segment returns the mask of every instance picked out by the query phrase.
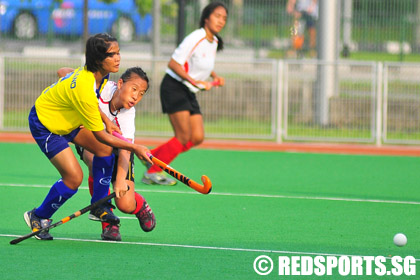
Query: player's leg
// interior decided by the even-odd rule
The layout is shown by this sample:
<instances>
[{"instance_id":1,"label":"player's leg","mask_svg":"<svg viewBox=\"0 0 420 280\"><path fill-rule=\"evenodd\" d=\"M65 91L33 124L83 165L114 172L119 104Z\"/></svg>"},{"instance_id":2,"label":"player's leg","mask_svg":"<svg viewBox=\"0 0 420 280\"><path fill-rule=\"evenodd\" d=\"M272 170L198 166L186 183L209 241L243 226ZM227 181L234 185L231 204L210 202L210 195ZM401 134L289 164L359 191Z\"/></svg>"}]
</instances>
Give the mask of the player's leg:
<instances>
[{"instance_id":1,"label":"player's leg","mask_svg":"<svg viewBox=\"0 0 420 280\"><path fill-rule=\"evenodd\" d=\"M90 195L93 196L93 182L94 182L92 174L92 164L94 155L90 152L88 151L84 148L78 145L74 145L76 146L76 150L81 160L85 163L89 170L88 185ZM106 222L101 222L101 226L102 234L106 231L110 237L117 237L116 239L114 238L108 238L105 240L110 240L117 241L121 240L120 234L119 233L119 229L118 225L112 225ZM96 221L100 220L95 216L93 214L89 214L89 219ZM109 210L112 211L112 205ZM104 239L102 236L101 234L102 239ZM114 165L114 169L115 171L115 167Z\"/></svg>"},{"instance_id":2,"label":"player's leg","mask_svg":"<svg viewBox=\"0 0 420 280\"><path fill-rule=\"evenodd\" d=\"M75 194L83 179L83 174L81 168L70 147L68 147L51 159L51 162L63 177L55 183L51 188L44 200L40 206L30 211L27 211L24 215L25 221L32 230L36 229L39 230L50 225L53 214L70 198ZM44 232L36 236L37 239L44 240L52 240L53 238L49 233L44 231Z\"/></svg>"},{"instance_id":3,"label":"player's leg","mask_svg":"<svg viewBox=\"0 0 420 280\"><path fill-rule=\"evenodd\" d=\"M91 131L85 129L81 129L77 136L74 138L73 142L94 154L92 162L93 188L93 193L91 201L93 203L108 195L114 162L114 156L112 153L112 147L103 144L96 139ZM119 218L112 213L111 208L109 204L104 204L99 207L91 211L90 214L94 216L99 220L113 224L119 224Z\"/></svg>"},{"instance_id":4,"label":"player's leg","mask_svg":"<svg viewBox=\"0 0 420 280\"><path fill-rule=\"evenodd\" d=\"M309 37L309 41L310 55L312 57L316 57L317 53L316 52L316 30L315 26L311 26L313 27L308 28Z\"/></svg>"},{"instance_id":5,"label":"player's leg","mask_svg":"<svg viewBox=\"0 0 420 280\"><path fill-rule=\"evenodd\" d=\"M183 152L184 148L184 144L188 143L191 138L191 133L190 112L186 110L181 111L169 114L169 118L175 134L175 136L167 141L167 142L152 150L152 154L166 163L171 163L176 157L179 153ZM173 185L176 184L176 180L168 177L164 173L157 165L152 165L144 175L142 179L142 182L149 184Z\"/></svg>"},{"instance_id":6,"label":"player's leg","mask_svg":"<svg viewBox=\"0 0 420 280\"><path fill-rule=\"evenodd\" d=\"M308 41L309 53L311 57L315 57L316 55L316 19L312 16L306 13L305 14L305 18L304 16L307 31L308 35Z\"/></svg>"},{"instance_id":7,"label":"player's leg","mask_svg":"<svg viewBox=\"0 0 420 280\"><path fill-rule=\"evenodd\" d=\"M145 232L149 232L153 230L156 225L156 221L155 216L150 207L143 196L135 192L134 173L134 158L133 153L130 158L130 163L128 173L127 171L126 183L130 188L126 194L121 198L116 200L116 204L119 210L123 212L135 215L139 221L140 226Z\"/></svg>"},{"instance_id":8,"label":"player's leg","mask_svg":"<svg viewBox=\"0 0 420 280\"><path fill-rule=\"evenodd\" d=\"M75 147L76 151L79 156L80 160L81 160L85 163L88 168L89 173L88 182L89 191L91 196L92 196L93 192L93 183L92 168L92 164L94 155L90 152L86 150L82 147L76 144Z\"/></svg>"},{"instance_id":9,"label":"player's leg","mask_svg":"<svg viewBox=\"0 0 420 280\"><path fill-rule=\"evenodd\" d=\"M83 179L83 174L81 168L68 144L77 134L80 131L77 129L67 135L62 136L51 133L39 120L34 106L31 110L28 120L31 133L41 150L56 168L62 176L51 188L40 206L24 213L24 218L29 227L34 231L38 231L46 227L51 223L50 219L59 208L62 205L75 194ZM47 231L43 231L42 233L36 236L37 239L48 240L53 240L52 236Z\"/></svg>"},{"instance_id":10,"label":"player's leg","mask_svg":"<svg viewBox=\"0 0 420 280\"><path fill-rule=\"evenodd\" d=\"M187 150L192 147L200 145L204 140L205 132L204 133L204 128L203 119L201 114L195 114L190 116L191 136L190 140L186 142L187 143L182 142L184 146L184 150L187 149Z\"/></svg>"}]
</instances>

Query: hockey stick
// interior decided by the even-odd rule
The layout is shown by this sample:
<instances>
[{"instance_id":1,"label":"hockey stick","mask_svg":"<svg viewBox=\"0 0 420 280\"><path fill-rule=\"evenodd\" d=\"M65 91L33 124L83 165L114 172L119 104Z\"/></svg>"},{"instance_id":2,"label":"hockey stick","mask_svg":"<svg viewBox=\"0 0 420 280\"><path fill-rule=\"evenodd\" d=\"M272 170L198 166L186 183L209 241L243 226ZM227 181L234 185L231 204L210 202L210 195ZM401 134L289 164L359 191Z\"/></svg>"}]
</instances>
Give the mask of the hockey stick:
<instances>
[{"instance_id":1,"label":"hockey stick","mask_svg":"<svg viewBox=\"0 0 420 280\"><path fill-rule=\"evenodd\" d=\"M162 161L155 157L151 154L147 154L147 155L153 163L157 165L163 170L170 175L186 185L200 193L204 194L208 194L211 192L212 188L212 184L210 180L206 175L202 175L201 179L203 183L203 186L179 172ZM113 135L116 137L128 142L131 142L115 131L113 131Z\"/></svg>"},{"instance_id":2,"label":"hockey stick","mask_svg":"<svg viewBox=\"0 0 420 280\"><path fill-rule=\"evenodd\" d=\"M190 91L194 93L198 93L200 91L204 91L205 89L205 87L201 84L193 84L190 82L186 80L183 80L182 82ZM220 82L212 81L211 84L213 86L219 86L220 84Z\"/></svg>"},{"instance_id":3,"label":"hockey stick","mask_svg":"<svg viewBox=\"0 0 420 280\"><path fill-rule=\"evenodd\" d=\"M201 179L203 183L203 185L201 185L193 180L187 177L157 158L150 154L148 154L149 158L153 161L153 163L157 165L163 170L170 175L183 183L193 189L203 194L208 194L211 192L212 188L212 184L210 180L206 175L202 175Z\"/></svg>"},{"instance_id":4,"label":"hockey stick","mask_svg":"<svg viewBox=\"0 0 420 280\"><path fill-rule=\"evenodd\" d=\"M13 245L17 244L29 238L39 234L43 231L52 229L69 221L72 219L77 217L97 207L101 204L115 197L116 196L115 192L114 192L109 195L101 199L82 209L76 212L71 215L66 217L55 223L41 230L37 230L32 232L29 234L20 237L9 242Z\"/></svg>"}]
</instances>

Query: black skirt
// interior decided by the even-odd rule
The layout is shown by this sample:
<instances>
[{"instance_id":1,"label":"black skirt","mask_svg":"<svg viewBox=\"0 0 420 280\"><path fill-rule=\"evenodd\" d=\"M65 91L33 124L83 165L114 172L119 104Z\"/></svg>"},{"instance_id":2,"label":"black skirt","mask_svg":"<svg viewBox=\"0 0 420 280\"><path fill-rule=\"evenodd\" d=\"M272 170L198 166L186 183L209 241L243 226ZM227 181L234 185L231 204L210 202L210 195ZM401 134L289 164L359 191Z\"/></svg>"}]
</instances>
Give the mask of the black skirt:
<instances>
[{"instance_id":1,"label":"black skirt","mask_svg":"<svg viewBox=\"0 0 420 280\"><path fill-rule=\"evenodd\" d=\"M171 77L170 75L166 74L163 79L161 85L160 90L160 94L162 109L163 113L167 113L169 114L181 111L189 111L191 115L197 114L201 114L200 107L196 97L196 94L191 92L184 84Z\"/></svg>"}]
</instances>

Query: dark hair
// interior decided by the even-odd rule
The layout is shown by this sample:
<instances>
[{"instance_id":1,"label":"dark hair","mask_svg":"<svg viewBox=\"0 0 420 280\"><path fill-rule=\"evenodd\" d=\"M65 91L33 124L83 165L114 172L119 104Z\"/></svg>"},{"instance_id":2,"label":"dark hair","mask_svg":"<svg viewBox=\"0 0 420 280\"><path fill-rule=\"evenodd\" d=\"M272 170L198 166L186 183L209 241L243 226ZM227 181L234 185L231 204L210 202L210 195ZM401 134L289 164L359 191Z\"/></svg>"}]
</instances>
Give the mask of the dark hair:
<instances>
[{"instance_id":1,"label":"dark hair","mask_svg":"<svg viewBox=\"0 0 420 280\"><path fill-rule=\"evenodd\" d=\"M108 53L107 52L112 42L117 42L117 39L106 33L99 33L89 38L86 43L85 60L85 64L88 71L95 72L101 69L103 60L114 54Z\"/></svg>"},{"instance_id":2,"label":"dark hair","mask_svg":"<svg viewBox=\"0 0 420 280\"><path fill-rule=\"evenodd\" d=\"M137 74L141 79L147 82L147 87L146 92L149 88L149 79L146 73L139 67L130 67L132 68L128 68L121 76L120 79L124 80L122 81L124 82L128 81L132 76L133 74Z\"/></svg>"},{"instance_id":3,"label":"dark hair","mask_svg":"<svg viewBox=\"0 0 420 280\"><path fill-rule=\"evenodd\" d=\"M213 2L209 4L203 9L200 19L199 25L200 23L200 28L203 28L205 25L205 20L208 19L215 9L219 7L223 7L226 11L228 14L228 10L225 4L221 2ZM215 35L218 40L218 44L217 51L223 50L224 46L224 43L220 35L216 34Z\"/></svg>"}]
</instances>

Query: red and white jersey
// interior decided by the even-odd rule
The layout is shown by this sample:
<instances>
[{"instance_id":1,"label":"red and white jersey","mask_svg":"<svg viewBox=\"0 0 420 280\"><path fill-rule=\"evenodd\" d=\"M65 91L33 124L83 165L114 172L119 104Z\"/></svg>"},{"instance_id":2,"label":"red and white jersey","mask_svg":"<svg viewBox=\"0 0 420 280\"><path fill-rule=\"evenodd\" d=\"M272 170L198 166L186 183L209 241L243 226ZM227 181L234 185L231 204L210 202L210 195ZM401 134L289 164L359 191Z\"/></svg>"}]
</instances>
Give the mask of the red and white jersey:
<instances>
[{"instance_id":1,"label":"red and white jersey","mask_svg":"<svg viewBox=\"0 0 420 280\"><path fill-rule=\"evenodd\" d=\"M120 112L114 111L114 113L110 107L110 102L114 94L117 89L117 84L112 81L108 81L104 87L99 98L99 107L111 121L119 127L124 137L130 139L134 141L135 129L135 107L128 109L123 108L118 111Z\"/></svg>"},{"instance_id":2,"label":"red and white jersey","mask_svg":"<svg viewBox=\"0 0 420 280\"><path fill-rule=\"evenodd\" d=\"M218 43L216 36L215 35L212 43L206 39L206 33L203 27L189 34L176 49L173 54L172 57L176 62L183 66L185 71L195 80L207 80L214 68ZM167 68L166 73L179 81L183 80L174 72L171 69Z\"/></svg>"}]
</instances>

